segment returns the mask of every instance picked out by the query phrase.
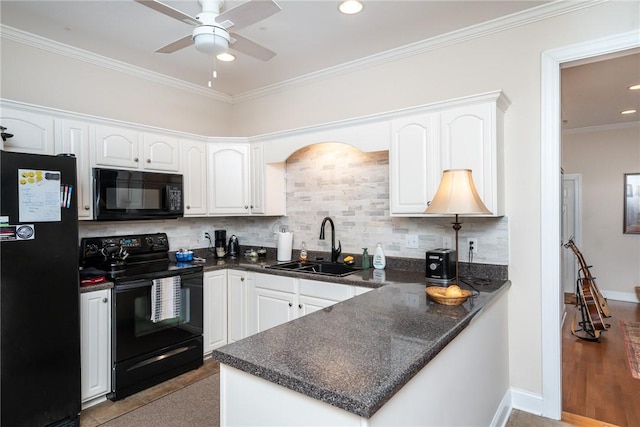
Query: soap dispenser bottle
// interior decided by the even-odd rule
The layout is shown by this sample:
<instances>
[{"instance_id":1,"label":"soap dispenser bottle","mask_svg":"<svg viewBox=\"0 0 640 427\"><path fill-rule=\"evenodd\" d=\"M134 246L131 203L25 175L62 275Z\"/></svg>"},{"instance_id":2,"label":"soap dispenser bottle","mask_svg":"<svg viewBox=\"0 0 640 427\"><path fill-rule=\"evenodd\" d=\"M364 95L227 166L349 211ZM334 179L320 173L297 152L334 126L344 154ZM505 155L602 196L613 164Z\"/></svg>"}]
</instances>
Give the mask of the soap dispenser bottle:
<instances>
[{"instance_id":1,"label":"soap dispenser bottle","mask_svg":"<svg viewBox=\"0 0 640 427\"><path fill-rule=\"evenodd\" d=\"M300 262L304 264L305 263L307 262L307 258L308 256L305 242L302 242L301 246L300 255Z\"/></svg>"},{"instance_id":2,"label":"soap dispenser bottle","mask_svg":"<svg viewBox=\"0 0 640 427\"><path fill-rule=\"evenodd\" d=\"M373 262L373 264L374 268L379 269L384 269L386 265L386 257L385 257L381 243L378 243L374 253Z\"/></svg>"},{"instance_id":3,"label":"soap dispenser bottle","mask_svg":"<svg viewBox=\"0 0 640 427\"><path fill-rule=\"evenodd\" d=\"M363 269L367 269L370 268L370 260L368 252L368 248L363 248L362 261L362 267Z\"/></svg>"}]
</instances>

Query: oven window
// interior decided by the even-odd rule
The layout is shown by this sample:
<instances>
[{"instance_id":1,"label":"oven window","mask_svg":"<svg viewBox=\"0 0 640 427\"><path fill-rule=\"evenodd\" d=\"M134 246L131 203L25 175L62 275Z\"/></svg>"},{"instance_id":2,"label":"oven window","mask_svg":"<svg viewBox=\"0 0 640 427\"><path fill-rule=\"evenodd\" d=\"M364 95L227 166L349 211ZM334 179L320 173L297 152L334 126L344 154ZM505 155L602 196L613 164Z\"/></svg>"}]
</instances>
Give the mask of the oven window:
<instances>
[{"instance_id":1,"label":"oven window","mask_svg":"<svg viewBox=\"0 0 640 427\"><path fill-rule=\"evenodd\" d=\"M135 321L134 330L135 337L141 337L148 334L155 333L163 329L177 327L182 324L189 324L190 320L190 297L191 289L181 288L181 309L179 317L153 322L151 319L151 300L150 296L141 296L135 299L134 308L135 311L134 316Z\"/></svg>"}]
</instances>

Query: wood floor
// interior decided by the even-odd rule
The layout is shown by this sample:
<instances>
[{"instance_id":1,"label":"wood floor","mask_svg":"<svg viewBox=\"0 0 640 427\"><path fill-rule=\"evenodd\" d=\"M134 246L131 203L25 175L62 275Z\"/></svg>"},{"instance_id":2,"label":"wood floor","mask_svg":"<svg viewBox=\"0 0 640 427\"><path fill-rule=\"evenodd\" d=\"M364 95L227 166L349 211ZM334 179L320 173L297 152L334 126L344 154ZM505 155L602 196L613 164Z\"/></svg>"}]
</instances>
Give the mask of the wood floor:
<instances>
[{"instance_id":1,"label":"wood floor","mask_svg":"<svg viewBox=\"0 0 640 427\"><path fill-rule=\"evenodd\" d=\"M562 395L563 421L571 422L571 414L600 421L602 423L588 424L580 424L573 422L577 425L601 425L627 427L640 427L640 380L632 378L628 365L625 346L619 321L640 321L640 304L608 300L612 317L605 320L611 325L602 335L601 342L591 342L574 337L570 330L571 317L573 316L573 307L568 307L567 317L563 325L562 362Z\"/></svg>"}]
</instances>

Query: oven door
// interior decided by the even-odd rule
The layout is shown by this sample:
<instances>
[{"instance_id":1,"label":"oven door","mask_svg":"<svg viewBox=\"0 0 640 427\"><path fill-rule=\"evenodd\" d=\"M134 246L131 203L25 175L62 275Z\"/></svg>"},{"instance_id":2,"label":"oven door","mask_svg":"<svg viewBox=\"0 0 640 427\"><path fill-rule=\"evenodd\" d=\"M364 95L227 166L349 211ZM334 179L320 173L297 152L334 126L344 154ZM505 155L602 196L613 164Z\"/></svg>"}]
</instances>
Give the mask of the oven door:
<instances>
[{"instance_id":1,"label":"oven door","mask_svg":"<svg viewBox=\"0 0 640 427\"><path fill-rule=\"evenodd\" d=\"M179 315L152 319L151 305L154 300L152 296L153 280L143 280L116 282L113 301L113 348L112 393L107 397L112 400L118 400L191 370L196 369L203 365L203 272L181 274L180 296L179 300L180 308Z\"/></svg>"}]
</instances>

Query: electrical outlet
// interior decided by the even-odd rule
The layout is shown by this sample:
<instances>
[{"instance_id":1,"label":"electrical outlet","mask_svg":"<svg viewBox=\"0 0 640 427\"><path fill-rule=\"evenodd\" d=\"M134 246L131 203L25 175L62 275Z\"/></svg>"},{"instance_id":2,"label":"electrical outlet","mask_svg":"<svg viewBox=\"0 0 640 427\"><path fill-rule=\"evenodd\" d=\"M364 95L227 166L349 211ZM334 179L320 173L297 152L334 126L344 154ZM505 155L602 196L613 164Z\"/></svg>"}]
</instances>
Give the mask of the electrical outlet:
<instances>
[{"instance_id":1,"label":"electrical outlet","mask_svg":"<svg viewBox=\"0 0 640 427\"><path fill-rule=\"evenodd\" d=\"M406 235L406 248L417 249L419 246L418 239L418 235L411 234L407 234L409 235Z\"/></svg>"},{"instance_id":2,"label":"electrical outlet","mask_svg":"<svg viewBox=\"0 0 640 427\"><path fill-rule=\"evenodd\" d=\"M472 251L473 255L478 255L478 239L474 237L468 237L467 240L467 252Z\"/></svg>"},{"instance_id":3,"label":"electrical outlet","mask_svg":"<svg viewBox=\"0 0 640 427\"><path fill-rule=\"evenodd\" d=\"M450 249L454 248L453 247L452 238L449 236L444 236L442 239L442 244L443 248Z\"/></svg>"}]
</instances>

